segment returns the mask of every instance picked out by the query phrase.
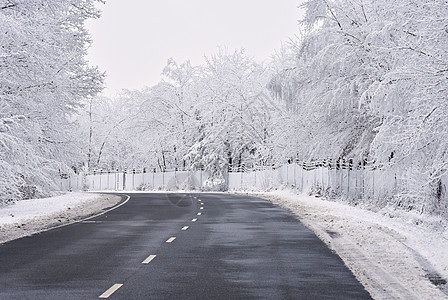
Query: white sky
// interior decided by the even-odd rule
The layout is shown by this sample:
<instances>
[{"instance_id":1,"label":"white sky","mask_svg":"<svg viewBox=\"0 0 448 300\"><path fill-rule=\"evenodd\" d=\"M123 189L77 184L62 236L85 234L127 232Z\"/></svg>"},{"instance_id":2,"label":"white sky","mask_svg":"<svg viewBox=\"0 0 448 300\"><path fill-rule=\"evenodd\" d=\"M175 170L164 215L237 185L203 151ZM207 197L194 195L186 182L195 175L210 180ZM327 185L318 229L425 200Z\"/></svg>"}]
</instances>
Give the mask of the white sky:
<instances>
[{"instance_id":1,"label":"white sky","mask_svg":"<svg viewBox=\"0 0 448 300\"><path fill-rule=\"evenodd\" d=\"M170 56L180 63L188 59L195 65L203 64L203 56L216 53L219 46L226 46L229 52L243 47L248 54L260 61L267 59L284 42L298 33L299 5L302 0L141 0L107 0L106 4L99 6L103 13L100 19L89 21L87 25L94 41L88 56L91 65L98 65L101 71L106 71L107 77L106 81L107 93L123 88L136 89L157 84L160 80L160 74Z\"/></svg>"}]
</instances>

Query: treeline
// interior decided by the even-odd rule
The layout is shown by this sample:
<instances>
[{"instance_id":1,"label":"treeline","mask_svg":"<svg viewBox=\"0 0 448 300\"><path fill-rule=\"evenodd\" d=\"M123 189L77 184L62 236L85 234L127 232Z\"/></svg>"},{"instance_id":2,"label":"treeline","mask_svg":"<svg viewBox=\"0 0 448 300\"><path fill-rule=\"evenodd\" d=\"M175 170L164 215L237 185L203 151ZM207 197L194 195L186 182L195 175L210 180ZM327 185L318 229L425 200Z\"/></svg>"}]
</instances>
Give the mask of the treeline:
<instances>
[{"instance_id":1,"label":"treeline","mask_svg":"<svg viewBox=\"0 0 448 300\"><path fill-rule=\"evenodd\" d=\"M81 25L85 18L97 15L89 5L87 15L75 5L66 15L79 15L59 23L55 17L44 24L59 32L78 32L75 38L59 41L62 46L71 41L70 47L55 47L60 54L49 57L41 46L37 52L27 50L32 43L18 43L23 57L29 60L32 53L42 55L41 75L27 81L23 71L22 56L16 56L6 63L15 67L1 70L10 74L2 77L1 91L11 89L14 97L2 91L2 103L16 103L16 109L0 107L1 112L15 112L3 120L0 141L12 150L8 143L25 146L17 156L11 151L2 152L2 164L15 169L14 159L19 160L23 170L32 170L39 164L55 171L67 165L74 171L117 168L149 167L161 170L180 168L203 168L213 175L218 186L230 166L273 166L296 160L309 161L322 159L368 161L384 168L393 168L400 183L395 196L389 203L406 209L419 207L421 211L446 210L446 197L441 179L447 171L448 111L447 91L448 85L448 7L444 1L423 1L397 0L391 5L390 1L309 0L303 4L306 14L300 25L301 35L279 50L265 63L257 63L242 50L231 52L222 49L199 66L169 60L162 74L163 80L157 85L141 90L124 90L115 98L91 97L100 87L101 77L96 70L88 69L82 59L83 50L88 41ZM16 169L0 179L6 181L15 176L17 183L36 182L25 172ZM45 117L36 116L31 122L23 103L33 113L45 111ZM23 167L26 157L35 157L32 167ZM20 132L9 142L4 137L7 132ZM50 37L52 31L48 30L31 36ZM3 14L18 7L2 9L2 21L6 22ZM73 124L77 124L76 130L67 130ZM48 39L63 38L63 33ZM34 14L20 15L30 19ZM22 87L6 83L6 79ZM13 126L27 128L20 131Z\"/></svg>"},{"instance_id":2,"label":"treeline","mask_svg":"<svg viewBox=\"0 0 448 300\"><path fill-rule=\"evenodd\" d=\"M272 70L256 62L241 50L230 53L223 50L207 59L203 66L192 66L188 61L180 64L170 59L162 74L164 79L161 83L141 91L122 91L121 95L114 99L98 98L92 100L91 106L92 110L85 110L81 120L85 121L85 128L90 127L92 134L88 164L90 168L130 168L138 166L154 167L161 171L178 168L202 168L211 173L218 180L223 177L230 165L239 166L243 164L250 166L271 164L280 161L278 143L286 113L282 105L275 102L267 88L267 84L272 76Z\"/></svg>"},{"instance_id":3,"label":"treeline","mask_svg":"<svg viewBox=\"0 0 448 300\"><path fill-rule=\"evenodd\" d=\"M88 67L85 56L90 40L84 26L85 19L98 17L99 13L93 6L94 0L8 0L0 2L0 203L31 197L46 195L57 188L54 181L60 170L66 169L84 159L75 141L79 140L75 125L70 119L86 98L95 96L102 88L102 75L94 68Z\"/></svg>"},{"instance_id":4,"label":"treeline","mask_svg":"<svg viewBox=\"0 0 448 300\"><path fill-rule=\"evenodd\" d=\"M230 53L222 50L201 66L192 66L187 62L179 65L171 59L163 72L164 79L160 84L142 91L124 91L121 96L109 101L119 103L115 120L108 125L109 130L95 129L91 146L93 160L89 166L95 168L149 166L161 169L183 167L202 167L214 174L219 182L230 165L235 166L276 165L297 159L308 161L323 159L369 161L383 168L393 168L400 183L396 197L390 200L392 205L423 210L436 210L447 205L442 179L447 169L447 135L448 39L448 5L439 1L395 1L393 10L389 1L336 1L314 0L303 3L306 14L301 23L302 35L278 51L269 62L259 65L241 51ZM96 109L98 120L108 118ZM98 106L106 102L96 99ZM99 128L105 124L97 121ZM132 116L125 121L126 115Z\"/></svg>"},{"instance_id":5,"label":"treeline","mask_svg":"<svg viewBox=\"0 0 448 300\"><path fill-rule=\"evenodd\" d=\"M345 157L360 160L367 158L381 165L396 169L401 184L391 204L406 208L418 208L421 212L442 209L447 210L446 186L441 179L446 174L448 163L447 141L448 129L448 51L448 4L443 1L412 1L408 0L388 1L328 1L317 0L305 2L306 15L301 24L307 32L300 41L285 53L283 70L272 79L270 86L277 96L285 102L290 109L296 112L298 123L296 134L301 142L297 150L303 158L332 158Z\"/></svg>"}]
</instances>

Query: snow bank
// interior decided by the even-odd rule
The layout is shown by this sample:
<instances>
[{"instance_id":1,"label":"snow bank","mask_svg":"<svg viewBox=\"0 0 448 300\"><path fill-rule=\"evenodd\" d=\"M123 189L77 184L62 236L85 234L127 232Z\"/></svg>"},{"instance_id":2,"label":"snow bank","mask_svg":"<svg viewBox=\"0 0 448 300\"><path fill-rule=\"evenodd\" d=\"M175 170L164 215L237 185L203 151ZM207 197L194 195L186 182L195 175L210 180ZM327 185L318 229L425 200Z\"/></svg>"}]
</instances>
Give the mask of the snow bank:
<instances>
[{"instance_id":1,"label":"snow bank","mask_svg":"<svg viewBox=\"0 0 448 300\"><path fill-rule=\"evenodd\" d=\"M69 193L55 197L40 199L23 200L0 208L0 244L12 240L39 232L55 226L69 223L78 220L84 216L90 216L116 204L122 199L118 196L76 192L77 193Z\"/></svg>"},{"instance_id":2,"label":"snow bank","mask_svg":"<svg viewBox=\"0 0 448 300\"><path fill-rule=\"evenodd\" d=\"M422 221L422 216L390 214L385 212L373 212L339 203L322 200L312 196L298 195L288 191L277 191L257 195L268 199L277 204L289 209L298 216L301 221L312 230L332 249L338 254L375 299L448 299L448 287L446 283L448 276L448 231L447 224L440 220L431 219Z\"/></svg>"}]
</instances>

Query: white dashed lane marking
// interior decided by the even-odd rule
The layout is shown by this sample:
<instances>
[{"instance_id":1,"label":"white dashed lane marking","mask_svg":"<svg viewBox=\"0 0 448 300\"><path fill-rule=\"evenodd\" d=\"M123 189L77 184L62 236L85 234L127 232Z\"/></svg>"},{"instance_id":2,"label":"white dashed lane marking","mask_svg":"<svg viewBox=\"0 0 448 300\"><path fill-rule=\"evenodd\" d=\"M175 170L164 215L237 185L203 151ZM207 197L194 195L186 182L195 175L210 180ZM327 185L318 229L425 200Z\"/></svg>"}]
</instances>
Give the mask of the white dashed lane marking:
<instances>
[{"instance_id":1,"label":"white dashed lane marking","mask_svg":"<svg viewBox=\"0 0 448 300\"><path fill-rule=\"evenodd\" d=\"M205 208L201 207L199 208L202 210Z\"/></svg>"},{"instance_id":2,"label":"white dashed lane marking","mask_svg":"<svg viewBox=\"0 0 448 300\"><path fill-rule=\"evenodd\" d=\"M171 237L165 242L167 243L171 243L177 238L175 237Z\"/></svg>"},{"instance_id":3,"label":"white dashed lane marking","mask_svg":"<svg viewBox=\"0 0 448 300\"><path fill-rule=\"evenodd\" d=\"M193 221L191 222L196 222L198 220L195 218L191 220Z\"/></svg>"},{"instance_id":4,"label":"white dashed lane marking","mask_svg":"<svg viewBox=\"0 0 448 300\"><path fill-rule=\"evenodd\" d=\"M98 297L104 299L108 298L121 287L124 285L122 284L114 284L113 286L106 291L101 295Z\"/></svg>"},{"instance_id":5,"label":"white dashed lane marking","mask_svg":"<svg viewBox=\"0 0 448 300\"><path fill-rule=\"evenodd\" d=\"M148 264L157 256L155 255L151 255L143 261L142 264Z\"/></svg>"},{"instance_id":6,"label":"white dashed lane marking","mask_svg":"<svg viewBox=\"0 0 448 300\"><path fill-rule=\"evenodd\" d=\"M184 231L188 229L189 227L190 226L185 226L181 229Z\"/></svg>"},{"instance_id":7,"label":"white dashed lane marking","mask_svg":"<svg viewBox=\"0 0 448 300\"><path fill-rule=\"evenodd\" d=\"M200 212L196 214L199 216L203 214Z\"/></svg>"}]
</instances>

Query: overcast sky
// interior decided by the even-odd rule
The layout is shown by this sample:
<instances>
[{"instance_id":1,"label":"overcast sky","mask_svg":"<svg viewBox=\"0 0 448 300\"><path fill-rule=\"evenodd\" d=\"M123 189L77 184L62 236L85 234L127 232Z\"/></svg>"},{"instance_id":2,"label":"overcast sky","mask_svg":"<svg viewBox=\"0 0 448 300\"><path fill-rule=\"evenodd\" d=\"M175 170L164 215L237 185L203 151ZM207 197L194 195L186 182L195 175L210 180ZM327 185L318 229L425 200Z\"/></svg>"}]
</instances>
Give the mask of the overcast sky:
<instances>
[{"instance_id":1,"label":"overcast sky","mask_svg":"<svg viewBox=\"0 0 448 300\"><path fill-rule=\"evenodd\" d=\"M179 63L188 59L195 65L203 63L203 56L216 53L219 46L225 46L230 51L241 48L246 49L247 53L260 61L268 58L284 42L299 32L297 22L300 17L299 5L301 0L132 0L120 1L114 0L107 0L106 4L98 6L103 12L101 18L87 23L94 42L89 51L89 59L92 65L98 65L101 70L107 72L107 93L121 88L136 89L153 85L160 81L160 74L171 56Z\"/></svg>"}]
</instances>

